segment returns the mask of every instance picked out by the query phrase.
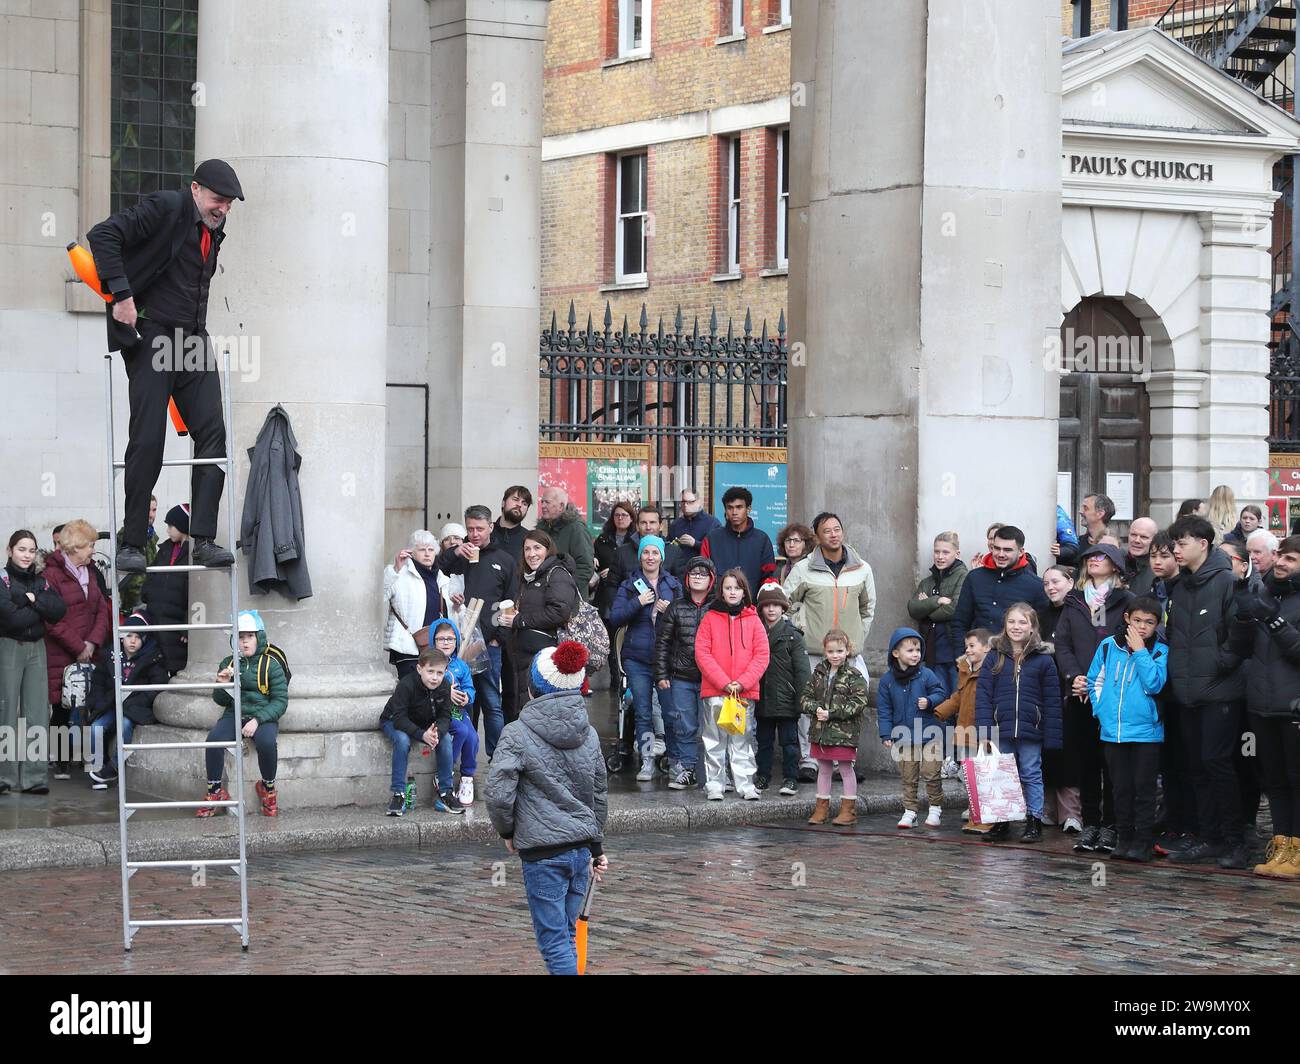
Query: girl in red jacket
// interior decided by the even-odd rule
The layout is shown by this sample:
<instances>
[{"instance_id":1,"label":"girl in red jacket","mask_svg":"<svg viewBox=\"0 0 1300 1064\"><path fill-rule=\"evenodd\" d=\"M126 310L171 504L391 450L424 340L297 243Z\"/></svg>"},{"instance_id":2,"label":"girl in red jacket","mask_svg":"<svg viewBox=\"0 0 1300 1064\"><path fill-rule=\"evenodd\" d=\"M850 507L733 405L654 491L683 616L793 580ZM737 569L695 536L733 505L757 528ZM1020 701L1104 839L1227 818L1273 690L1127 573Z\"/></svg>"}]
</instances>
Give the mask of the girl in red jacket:
<instances>
[{"instance_id":1,"label":"girl in red jacket","mask_svg":"<svg viewBox=\"0 0 1300 1064\"><path fill-rule=\"evenodd\" d=\"M700 699L705 703L700 727L705 762L707 799L722 800L728 758L737 793L746 800L757 800L760 795L753 782L755 770L755 734L754 703L759 698L760 682L769 662L769 646L765 628L753 605L748 581L741 569L731 569L723 575L715 601L700 621L695 644L696 661L701 673ZM726 695L738 696L745 704L745 732L739 735L722 730L717 722Z\"/></svg>"}]
</instances>

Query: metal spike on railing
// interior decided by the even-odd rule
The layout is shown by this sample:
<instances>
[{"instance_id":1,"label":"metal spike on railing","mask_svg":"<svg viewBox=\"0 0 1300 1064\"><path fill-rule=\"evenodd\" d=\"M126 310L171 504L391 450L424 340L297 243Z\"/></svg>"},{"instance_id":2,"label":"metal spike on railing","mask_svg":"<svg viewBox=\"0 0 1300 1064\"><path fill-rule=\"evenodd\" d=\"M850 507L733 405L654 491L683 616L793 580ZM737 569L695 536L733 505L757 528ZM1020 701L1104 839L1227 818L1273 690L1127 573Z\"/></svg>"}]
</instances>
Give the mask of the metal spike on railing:
<instances>
[{"instance_id":1,"label":"metal spike on railing","mask_svg":"<svg viewBox=\"0 0 1300 1064\"><path fill-rule=\"evenodd\" d=\"M570 333L572 332L576 323L576 313L573 300L571 300L567 319Z\"/></svg>"},{"instance_id":2,"label":"metal spike on railing","mask_svg":"<svg viewBox=\"0 0 1300 1064\"><path fill-rule=\"evenodd\" d=\"M729 315L726 336L726 342L729 349L733 343L733 320Z\"/></svg>"},{"instance_id":3,"label":"metal spike on railing","mask_svg":"<svg viewBox=\"0 0 1300 1064\"><path fill-rule=\"evenodd\" d=\"M744 334L747 338L752 335L752 322L750 308L747 307L744 323Z\"/></svg>"},{"instance_id":4,"label":"metal spike on railing","mask_svg":"<svg viewBox=\"0 0 1300 1064\"><path fill-rule=\"evenodd\" d=\"M683 326L683 318L680 303L677 306L674 321L674 326L675 334L679 336L681 335Z\"/></svg>"},{"instance_id":5,"label":"metal spike on railing","mask_svg":"<svg viewBox=\"0 0 1300 1064\"><path fill-rule=\"evenodd\" d=\"M716 336L717 330L717 317L716 308L711 308L709 327L711 336Z\"/></svg>"},{"instance_id":6,"label":"metal spike on railing","mask_svg":"<svg viewBox=\"0 0 1300 1064\"><path fill-rule=\"evenodd\" d=\"M607 299L605 309L604 320L605 332L608 333L612 324L612 312L610 303Z\"/></svg>"},{"instance_id":7,"label":"metal spike on railing","mask_svg":"<svg viewBox=\"0 0 1300 1064\"><path fill-rule=\"evenodd\" d=\"M692 330L692 340L698 340L699 334L699 318L697 313L694 318L694 322Z\"/></svg>"},{"instance_id":8,"label":"metal spike on railing","mask_svg":"<svg viewBox=\"0 0 1300 1064\"><path fill-rule=\"evenodd\" d=\"M640 333L644 336L648 324L648 320L646 304L643 302L642 304L639 322Z\"/></svg>"},{"instance_id":9,"label":"metal spike on railing","mask_svg":"<svg viewBox=\"0 0 1300 1064\"><path fill-rule=\"evenodd\" d=\"M553 340L557 335L557 316L554 310L552 312L551 322L548 337Z\"/></svg>"},{"instance_id":10,"label":"metal spike on railing","mask_svg":"<svg viewBox=\"0 0 1300 1064\"><path fill-rule=\"evenodd\" d=\"M768 342L767 326L766 319L764 319L762 325L760 342L764 350L767 348Z\"/></svg>"},{"instance_id":11,"label":"metal spike on railing","mask_svg":"<svg viewBox=\"0 0 1300 1064\"><path fill-rule=\"evenodd\" d=\"M589 312L584 336L590 337L593 333L593 320L590 310Z\"/></svg>"},{"instance_id":12,"label":"metal spike on railing","mask_svg":"<svg viewBox=\"0 0 1300 1064\"><path fill-rule=\"evenodd\" d=\"M779 314L778 329L778 337L784 338L786 331L786 321L784 315L784 310L782 309Z\"/></svg>"},{"instance_id":13,"label":"metal spike on railing","mask_svg":"<svg viewBox=\"0 0 1300 1064\"><path fill-rule=\"evenodd\" d=\"M664 322L661 314L658 319L657 336L657 341L660 347L663 347L664 333Z\"/></svg>"}]
</instances>

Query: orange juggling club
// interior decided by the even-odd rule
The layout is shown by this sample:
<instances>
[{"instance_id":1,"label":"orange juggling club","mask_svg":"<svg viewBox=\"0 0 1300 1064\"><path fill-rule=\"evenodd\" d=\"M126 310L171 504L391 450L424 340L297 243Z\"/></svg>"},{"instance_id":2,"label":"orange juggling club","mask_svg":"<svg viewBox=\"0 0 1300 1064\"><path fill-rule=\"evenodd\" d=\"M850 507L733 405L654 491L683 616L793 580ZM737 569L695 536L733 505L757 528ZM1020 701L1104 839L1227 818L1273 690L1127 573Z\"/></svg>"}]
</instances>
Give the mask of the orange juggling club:
<instances>
[{"instance_id":1,"label":"orange juggling club","mask_svg":"<svg viewBox=\"0 0 1300 1064\"><path fill-rule=\"evenodd\" d=\"M90 251L75 241L67 245L66 249L72 266L78 277L93 291L107 303L112 303L113 297L103 291L94 260ZM169 398L169 414L173 425L179 437L188 435L188 430L173 400Z\"/></svg>"}]
</instances>

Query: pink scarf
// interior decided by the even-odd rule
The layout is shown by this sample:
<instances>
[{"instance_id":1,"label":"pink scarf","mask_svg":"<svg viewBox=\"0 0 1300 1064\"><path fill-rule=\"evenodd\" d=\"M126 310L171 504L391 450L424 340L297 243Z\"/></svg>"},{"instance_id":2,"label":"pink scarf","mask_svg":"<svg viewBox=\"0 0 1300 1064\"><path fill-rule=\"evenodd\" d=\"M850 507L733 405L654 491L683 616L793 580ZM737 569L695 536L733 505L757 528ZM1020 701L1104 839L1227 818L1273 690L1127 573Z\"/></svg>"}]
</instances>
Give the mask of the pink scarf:
<instances>
[{"instance_id":1,"label":"pink scarf","mask_svg":"<svg viewBox=\"0 0 1300 1064\"><path fill-rule=\"evenodd\" d=\"M82 590L84 597L88 598L89 576L89 570L87 565L75 566L69 560L65 554L63 560L65 568L68 572L76 578Z\"/></svg>"}]
</instances>

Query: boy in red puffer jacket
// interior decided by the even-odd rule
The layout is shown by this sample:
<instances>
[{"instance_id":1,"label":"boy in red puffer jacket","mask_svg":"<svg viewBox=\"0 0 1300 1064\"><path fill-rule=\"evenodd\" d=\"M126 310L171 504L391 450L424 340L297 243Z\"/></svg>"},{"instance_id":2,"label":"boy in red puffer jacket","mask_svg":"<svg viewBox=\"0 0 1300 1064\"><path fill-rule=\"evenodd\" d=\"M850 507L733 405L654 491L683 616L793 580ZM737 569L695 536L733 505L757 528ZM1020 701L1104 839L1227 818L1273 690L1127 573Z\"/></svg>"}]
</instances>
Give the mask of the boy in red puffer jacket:
<instances>
[{"instance_id":1,"label":"boy in red puffer jacket","mask_svg":"<svg viewBox=\"0 0 1300 1064\"><path fill-rule=\"evenodd\" d=\"M754 784L756 741L756 728L753 709L760 692L760 681L768 665L770 653L766 630L753 605L748 581L740 569L730 569L723 575L715 602L701 620L696 636L695 655L701 674L700 695L705 704L701 724L706 774L706 797L711 800L723 799L728 758L737 793L746 800L757 800L760 796ZM726 696L739 697L746 706L744 733L738 735L723 730L717 722Z\"/></svg>"}]
</instances>

